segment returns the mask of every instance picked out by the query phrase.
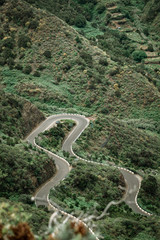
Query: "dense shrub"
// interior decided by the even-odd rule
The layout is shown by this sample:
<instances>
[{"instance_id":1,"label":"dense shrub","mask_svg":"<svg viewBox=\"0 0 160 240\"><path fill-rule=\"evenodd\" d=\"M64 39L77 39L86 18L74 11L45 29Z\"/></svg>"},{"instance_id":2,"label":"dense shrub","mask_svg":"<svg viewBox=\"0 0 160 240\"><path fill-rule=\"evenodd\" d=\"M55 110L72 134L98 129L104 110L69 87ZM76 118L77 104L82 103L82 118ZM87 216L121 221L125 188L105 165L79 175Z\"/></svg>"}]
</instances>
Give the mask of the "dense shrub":
<instances>
[{"instance_id":1,"label":"dense shrub","mask_svg":"<svg viewBox=\"0 0 160 240\"><path fill-rule=\"evenodd\" d=\"M37 71L35 71L33 75L33 76L38 77L40 77L40 73Z\"/></svg>"},{"instance_id":2,"label":"dense shrub","mask_svg":"<svg viewBox=\"0 0 160 240\"><path fill-rule=\"evenodd\" d=\"M7 63L10 68L14 68L13 67L15 63L14 64L14 59L10 57L10 58L7 59Z\"/></svg>"},{"instance_id":3,"label":"dense shrub","mask_svg":"<svg viewBox=\"0 0 160 240\"><path fill-rule=\"evenodd\" d=\"M33 11L30 7L26 8L24 6L20 5L14 5L14 2L12 2L12 6L11 7L7 9L6 15L8 16L9 20L12 20L19 25L23 25L24 26L26 22L31 21L29 20L33 18Z\"/></svg>"},{"instance_id":4,"label":"dense shrub","mask_svg":"<svg viewBox=\"0 0 160 240\"><path fill-rule=\"evenodd\" d=\"M3 40L3 46L6 47L13 49L14 47L15 42L13 38L9 37L8 37L4 39Z\"/></svg>"},{"instance_id":5,"label":"dense shrub","mask_svg":"<svg viewBox=\"0 0 160 240\"><path fill-rule=\"evenodd\" d=\"M4 23L3 28L6 33L9 33L10 32L10 28L8 23Z\"/></svg>"},{"instance_id":6,"label":"dense shrub","mask_svg":"<svg viewBox=\"0 0 160 240\"><path fill-rule=\"evenodd\" d=\"M23 34L21 34L20 36L19 34L18 41L18 47L20 47L27 48L29 44L30 42L31 44L31 39L27 36Z\"/></svg>"},{"instance_id":7,"label":"dense shrub","mask_svg":"<svg viewBox=\"0 0 160 240\"><path fill-rule=\"evenodd\" d=\"M85 27L86 23L86 20L84 16L82 15L78 15L75 19L75 26L79 27L82 28L80 27Z\"/></svg>"},{"instance_id":8,"label":"dense shrub","mask_svg":"<svg viewBox=\"0 0 160 240\"><path fill-rule=\"evenodd\" d=\"M104 12L106 8L106 6L104 5L99 5L97 8L97 12L100 14Z\"/></svg>"},{"instance_id":9,"label":"dense shrub","mask_svg":"<svg viewBox=\"0 0 160 240\"><path fill-rule=\"evenodd\" d=\"M66 63L63 67L64 72L66 72L70 70L71 68L71 64L70 63Z\"/></svg>"},{"instance_id":10,"label":"dense shrub","mask_svg":"<svg viewBox=\"0 0 160 240\"><path fill-rule=\"evenodd\" d=\"M92 56L84 51L82 51L81 53L80 51L80 56L83 60L84 58L84 60L87 64L92 65Z\"/></svg>"},{"instance_id":11,"label":"dense shrub","mask_svg":"<svg viewBox=\"0 0 160 240\"><path fill-rule=\"evenodd\" d=\"M99 63L100 64L104 66L108 66L108 62L106 58L100 58Z\"/></svg>"},{"instance_id":12,"label":"dense shrub","mask_svg":"<svg viewBox=\"0 0 160 240\"><path fill-rule=\"evenodd\" d=\"M145 52L141 50L137 50L133 52L132 55L133 59L137 62L141 62L143 59L147 58L147 56Z\"/></svg>"},{"instance_id":13,"label":"dense shrub","mask_svg":"<svg viewBox=\"0 0 160 240\"><path fill-rule=\"evenodd\" d=\"M157 187L158 186L157 181L155 177L151 175L147 175L149 176L143 180L142 189L143 187L143 189L147 194L156 195Z\"/></svg>"},{"instance_id":14,"label":"dense shrub","mask_svg":"<svg viewBox=\"0 0 160 240\"><path fill-rule=\"evenodd\" d=\"M23 73L28 74L30 74L32 70L32 67L29 65L28 65L23 69Z\"/></svg>"},{"instance_id":15,"label":"dense shrub","mask_svg":"<svg viewBox=\"0 0 160 240\"><path fill-rule=\"evenodd\" d=\"M0 0L0 6L4 4L5 2L5 0Z\"/></svg>"},{"instance_id":16,"label":"dense shrub","mask_svg":"<svg viewBox=\"0 0 160 240\"><path fill-rule=\"evenodd\" d=\"M46 58L51 58L51 51L50 50L46 50L43 54Z\"/></svg>"},{"instance_id":17,"label":"dense shrub","mask_svg":"<svg viewBox=\"0 0 160 240\"><path fill-rule=\"evenodd\" d=\"M78 3L82 4L91 3L95 5L96 3L97 5L97 0L78 0Z\"/></svg>"},{"instance_id":18,"label":"dense shrub","mask_svg":"<svg viewBox=\"0 0 160 240\"><path fill-rule=\"evenodd\" d=\"M105 17L105 25L108 25L111 19L111 16L113 16L109 13L107 13Z\"/></svg>"},{"instance_id":19,"label":"dense shrub","mask_svg":"<svg viewBox=\"0 0 160 240\"><path fill-rule=\"evenodd\" d=\"M39 22L36 20L32 20L29 25L29 28L34 29L35 29L39 26Z\"/></svg>"},{"instance_id":20,"label":"dense shrub","mask_svg":"<svg viewBox=\"0 0 160 240\"><path fill-rule=\"evenodd\" d=\"M93 16L93 11L94 5L91 3L90 3L86 5L84 9L85 9L84 15L87 21L91 21Z\"/></svg>"},{"instance_id":21,"label":"dense shrub","mask_svg":"<svg viewBox=\"0 0 160 240\"><path fill-rule=\"evenodd\" d=\"M0 28L0 39L3 39L4 35L4 32L2 28Z\"/></svg>"},{"instance_id":22,"label":"dense shrub","mask_svg":"<svg viewBox=\"0 0 160 240\"><path fill-rule=\"evenodd\" d=\"M149 31L148 27L147 27L143 29L143 33L147 36L149 36Z\"/></svg>"},{"instance_id":23,"label":"dense shrub","mask_svg":"<svg viewBox=\"0 0 160 240\"><path fill-rule=\"evenodd\" d=\"M4 57L0 57L0 65L3 66L5 65L6 61Z\"/></svg>"},{"instance_id":24,"label":"dense shrub","mask_svg":"<svg viewBox=\"0 0 160 240\"><path fill-rule=\"evenodd\" d=\"M38 70L42 71L43 70L47 67L43 65L39 65Z\"/></svg>"},{"instance_id":25,"label":"dense shrub","mask_svg":"<svg viewBox=\"0 0 160 240\"><path fill-rule=\"evenodd\" d=\"M20 64L18 62L15 66L16 69L18 70L22 70L23 68L24 67Z\"/></svg>"},{"instance_id":26,"label":"dense shrub","mask_svg":"<svg viewBox=\"0 0 160 240\"><path fill-rule=\"evenodd\" d=\"M152 43L148 44L148 46L147 50L151 52L154 52L154 49L152 44L150 44Z\"/></svg>"},{"instance_id":27,"label":"dense shrub","mask_svg":"<svg viewBox=\"0 0 160 240\"><path fill-rule=\"evenodd\" d=\"M115 96L118 97L122 96L121 95L121 93L119 89L118 88L115 92Z\"/></svg>"},{"instance_id":28,"label":"dense shrub","mask_svg":"<svg viewBox=\"0 0 160 240\"><path fill-rule=\"evenodd\" d=\"M5 48L2 53L2 56L6 59L10 58L8 57L15 58L15 54L13 52L10 48Z\"/></svg>"},{"instance_id":29,"label":"dense shrub","mask_svg":"<svg viewBox=\"0 0 160 240\"><path fill-rule=\"evenodd\" d=\"M109 74L111 76L113 76L119 73L119 68L117 67L112 67L114 68L110 69Z\"/></svg>"},{"instance_id":30,"label":"dense shrub","mask_svg":"<svg viewBox=\"0 0 160 240\"><path fill-rule=\"evenodd\" d=\"M36 0L25 0L26 2L31 3L31 4L36 2Z\"/></svg>"},{"instance_id":31,"label":"dense shrub","mask_svg":"<svg viewBox=\"0 0 160 240\"><path fill-rule=\"evenodd\" d=\"M101 113L106 114L110 113L109 112L107 108L105 107L101 109Z\"/></svg>"},{"instance_id":32,"label":"dense shrub","mask_svg":"<svg viewBox=\"0 0 160 240\"><path fill-rule=\"evenodd\" d=\"M75 39L77 43L82 43L81 38L79 38L79 35L78 37L77 35Z\"/></svg>"}]
</instances>

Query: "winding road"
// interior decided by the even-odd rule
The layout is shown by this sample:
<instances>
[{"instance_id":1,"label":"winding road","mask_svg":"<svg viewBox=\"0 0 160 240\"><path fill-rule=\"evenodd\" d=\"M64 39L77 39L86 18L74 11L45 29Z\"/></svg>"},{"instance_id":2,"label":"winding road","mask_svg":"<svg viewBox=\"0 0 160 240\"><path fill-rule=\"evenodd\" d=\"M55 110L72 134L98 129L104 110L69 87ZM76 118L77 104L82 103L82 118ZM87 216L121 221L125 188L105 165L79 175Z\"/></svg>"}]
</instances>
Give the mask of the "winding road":
<instances>
[{"instance_id":1,"label":"winding road","mask_svg":"<svg viewBox=\"0 0 160 240\"><path fill-rule=\"evenodd\" d=\"M89 163L100 165L109 166L106 164L98 163L86 160L79 157L74 153L72 149L72 145L85 129L89 124L89 120L84 116L76 114L61 114L57 115L53 115L49 117L36 128L26 139L29 142L34 146L46 152L55 162L57 169L55 176L38 190L34 198L37 206L44 205L51 208L56 209L54 206L52 206L49 200L49 195L50 189L55 187L62 180L67 176L70 170L70 166L68 162L64 159L53 153L41 147L36 144L35 139L38 135L40 133L50 128L58 121L66 119L70 119L76 122L76 125L71 132L63 144L62 149L70 153L70 155L74 156ZM136 213L147 216L150 216L151 214L145 211L139 206L137 202L137 198L141 184L140 176L135 174L127 169L115 166L117 168L118 168L124 177L126 184L126 192L123 201ZM74 216L70 215L72 218L76 218ZM66 215L62 210L61 212ZM93 233L91 229L89 230Z\"/></svg>"}]
</instances>

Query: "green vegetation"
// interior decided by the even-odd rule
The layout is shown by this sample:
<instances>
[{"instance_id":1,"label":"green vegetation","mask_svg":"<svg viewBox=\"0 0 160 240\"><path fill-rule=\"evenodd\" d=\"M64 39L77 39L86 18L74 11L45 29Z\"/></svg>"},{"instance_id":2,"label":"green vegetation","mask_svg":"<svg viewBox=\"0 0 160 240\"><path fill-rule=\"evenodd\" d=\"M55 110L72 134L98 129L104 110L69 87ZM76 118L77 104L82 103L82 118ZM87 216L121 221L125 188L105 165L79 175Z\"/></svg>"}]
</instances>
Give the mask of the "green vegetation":
<instances>
[{"instance_id":1,"label":"green vegetation","mask_svg":"<svg viewBox=\"0 0 160 240\"><path fill-rule=\"evenodd\" d=\"M15 143L13 138L8 138L7 141L8 144L1 144L2 150L0 156L0 179L1 197L12 197L16 194L18 198L20 194L28 194L33 193L36 189L40 185L53 176L56 170L53 160L49 159L44 153L38 153L29 148L27 145L17 144L15 146L11 146ZM5 165L2 163L5 158Z\"/></svg>"},{"instance_id":2,"label":"green vegetation","mask_svg":"<svg viewBox=\"0 0 160 240\"><path fill-rule=\"evenodd\" d=\"M46 229L47 231L48 219L50 217L50 213L48 213L45 211L41 209L40 208L37 212L37 208L30 203L30 205L12 201L10 201L5 198L1 198L0 201L0 207L1 205L0 212L0 219L4 221L2 221L0 222L0 226L1 226L3 222L5 230L4 233L5 234L11 234L10 229L11 226L16 226L21 221L25 222L27 221L33 233L43 234Z\"/></svg>"},{"instance_id":3,"label":"green vegetation","mask_svg":"<svg viewBox=\"0 0 160 240\"><path fill-rule=\"evenodd\" d=\"M158 171L154 171L151 176L146 174L144 177L142 187L140 190L139 199L139 204L147 210L150 211L159 216L160 214L160 208L159 201L160 193L159 189L160 185L160 176Z\"/></svg>"},{"instance_id":4,"label":"green vegetation","mask_svg":"<svg viewBox=\"0 0 160 240\"><path fill-rule=\"evenodd\" d=\"M134 51L132 54L134 60L138 62L140 62L144 59L148 57L147 56L145 52L143 51Z\"/></svg>"},{"instance_id":5,"label":"green vegetation","mask_svg":"<svg viewBox=\"0 0 160 240\"><path fill-rule=\"evenodd\" d=\"M53 202L57 203L64 209L68 212L74 211L76 215L82 211L86 213L91 215L94 211L100 215L102 211L103 211L105 207L110 201L115 200L121 199L123 191L118 188L119 185L124 185L123 178L118 170L101 166L90 164L80 161L74 160L74 167L65 181L64 181L58 186L53 190L51 192L50 196Z\"/></svg>"},{"instance_id":6,"label":"green vegetation","mask_svg":"<svg viewBox=\"0 0 160 240\"><path fill-rule=\"evenodd\" d=\"M117 165L125 166L132 169L133 168L136 170L141 169L145 170L152 169L158 169L159 165L160 139L156 134L152 135L146 130L158 131L159 133L159 128L155 122L151 121L146 121L142 119L137 120L128 120L118 121L110 117L105 117L105 119L98 117L92 124L91 124L76 142L74 145L75 152L82 157L90 160L99 162L112 161ZM97 144L94 144L95 140ZM156 126L158 127L156 130Z\"/></svg>"},{"instance_id":7,"label":"green vegetation","mask_svg":"<svg viewBox=\"0 0 160 240\"><path fill-rule=\"evenodd\" d=\"M10 94L8 94L1 90L0 93L0 120L1 132L6 135L6 139L7 139L7 135L15 139L15 143L17 142L16 138L18 139L23 138L29 134L31 130L32 129L38 125L39 123L45 119L44 115L34 106L29 102L17 96ZM32 114L31 116L31 112L32 110Z\"/></svg>"},{"instance_id":8,"label":"green vegetation","mask_svg":"<svg viewBox=\"0 0 160 240\"><path fill-rule=\"evenodd\" d=\"M10 224L16 226L21 222L24 214L24 220L30 224L30 228L24 225L29 233L31 229L36 236L45 239L49 217L48 212L33 207L30 198L34 190L54 173L53 162L43 153L32 148L22 141L46 116L59 113L74 113L83 114L91 119L90 125L76 142L73 147L76 154L93 161L101 163L115 164L133 170L143 177L138 201L141 207L157 215L148 218L135 214L124 204L109 207L108 214L102 219L87 223L92 226L94 231L103 236L105 240L129 239L138 240L144 239L155 240L160 239L159 202L160 195L159 191L160 131L160 68L159 64L160 46L160 26L159 1L155 0L68 0L10 0L0 0L0 93L0 139L1 149L0 160L1 196L12 199L12 203L1 197L0 216L0 239L2 229ZM36 141L42 146L67 158L73 167L68 177L52 193L52 198L61 208L74 213L78 216L83 212L87 215L100 215L110 200L119 200L124 192L117 187L121 179L119 172L109 166L105 168L80 162L73 158L69 158L68 153L62 152L60 148L66 136L74 126L72 122L65 121L59 123L52 129L40 135ZM58 240L79 239L93 239L83 227L68 223L58 233ZM62 216L60 223L64 220ZM18 230L22 227L20 223Z\"/></svg>"},{"instance_id":9,"label":"green vegetation","mask_svg":"<svg viewBox=\"0 0 160 240\"><path fill-rule=\"evenodd\" d=\"M41 146L53 152L59 151L62 146L62 142L63 142L65 137L71 130L75 124L72 120L64 120L66 121L62 121L55 124L57 125L55 126L49 130L47 130L43 133L39 134L36 140L36 143Z\"/></svg>"}]
</instances>

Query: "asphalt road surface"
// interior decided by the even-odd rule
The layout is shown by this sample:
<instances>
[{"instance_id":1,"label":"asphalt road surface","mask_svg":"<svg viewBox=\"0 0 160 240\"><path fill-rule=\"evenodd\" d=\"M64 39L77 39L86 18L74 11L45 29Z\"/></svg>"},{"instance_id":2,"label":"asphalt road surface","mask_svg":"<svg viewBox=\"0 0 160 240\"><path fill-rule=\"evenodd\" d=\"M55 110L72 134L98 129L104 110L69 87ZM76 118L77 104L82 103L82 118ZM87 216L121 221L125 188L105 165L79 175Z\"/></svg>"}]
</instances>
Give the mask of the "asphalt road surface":
<instances>
[{"instance_id":1,"label":"asphalt road surface","mask_svg":"<svg viewBox=\"0 0 160 240\"><path fill-rule=\"evenodd\" d=\"M35 201L36 205L43 205L48 206L48 196L51 188L54 188L62 180L66 177L70 170L70 166L68 162L64 159L53 153L39 146L35 143L35 139L38 135L40 133L50 128L58 121L65 119L71 119L75 121L76 125L67 138L63 144L62 149L70 153L70 155L75 156L79 158L72 150L72 145L85 129L89 125L89 120L85 116L72 114L61 114L57 115L53 115L49 117L34 130L26 139L30 143L40 149L46 152L55 162L57 169L57 171L54 177L40 188L37 192L35 196ZM137 175L130 171L124 168L116 167L120 170L124 177L127 187L124 202L135 212L146 216L150 216L151 214L141 209L137 203L137 198L138 194L141 184L141 180ZM99 163L94 162L94 164L99 164ZM101 164L101 165L105 166L105 164Z\"/></svg>"}]
</instances>

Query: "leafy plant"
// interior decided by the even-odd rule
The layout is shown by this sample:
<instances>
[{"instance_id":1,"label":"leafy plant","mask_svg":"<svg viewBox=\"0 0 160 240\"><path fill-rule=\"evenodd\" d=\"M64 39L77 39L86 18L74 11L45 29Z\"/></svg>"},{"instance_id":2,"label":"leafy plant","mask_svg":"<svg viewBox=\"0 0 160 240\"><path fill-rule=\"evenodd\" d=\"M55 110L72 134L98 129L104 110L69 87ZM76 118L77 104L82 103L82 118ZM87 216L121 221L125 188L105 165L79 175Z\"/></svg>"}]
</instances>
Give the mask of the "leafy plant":
<instances>
[{"instance_id":1,"label":"leafy plant","mask_svg":"<svg viewBox=\"0 0 160 240\"><path fill-rule=\"evenodd\" d=\"M133 59L137 62L141 62L143 59L147 58L147 56L145 52L141 50L137 50L133 52L132 55Z\"/></svg>"},{"instance_id":2,"label":"leafy plant","mask_svg":"<svg viewBox=\"0 0 160 240\"><path fill-rule=\"evenodd\" d=\"M23 72L23 73L28 74L30 74L32 71L32 67L29 65L28 65L24 67Z\"/></svg>"},{"instance_id":3,"label":"leafy plant","mask_svg":"<svg viewBox=\"0 0 160 240\"><path fill-rule=\"evenodd\" d=\"M86 20L84 16L82 15L78 15L75 19L75 26L79 27L80 28L85 27L86 23Z\"/></svg>"},{"instance_id":4,"label":"leafy plant","mask_svg":"<svg viewBox=\"0 0 160 240\"><path fill-rule=\"evenodd\" d=\"M31 43L31 39L26 35L25 34L21 34L20 36L19 34L18 41L18 47L21 47L26 48L30 45L28 44Z\"/></svg>"},{"instance_id":5,"label":"leafy plant","mask_svg":"<svg viewBox=\"0 0 160 240\"><path fill-rule=\"evenodd\" d=\"M52 56L51 55L51 51L50 50L46 50L43 54L46 58L51 58Z\"/></svg>"}]
</instances>

